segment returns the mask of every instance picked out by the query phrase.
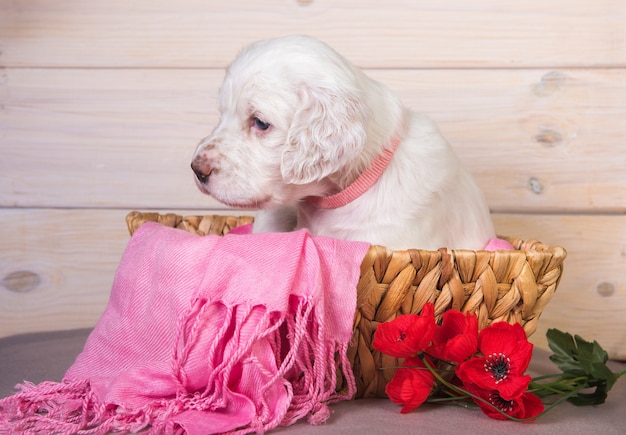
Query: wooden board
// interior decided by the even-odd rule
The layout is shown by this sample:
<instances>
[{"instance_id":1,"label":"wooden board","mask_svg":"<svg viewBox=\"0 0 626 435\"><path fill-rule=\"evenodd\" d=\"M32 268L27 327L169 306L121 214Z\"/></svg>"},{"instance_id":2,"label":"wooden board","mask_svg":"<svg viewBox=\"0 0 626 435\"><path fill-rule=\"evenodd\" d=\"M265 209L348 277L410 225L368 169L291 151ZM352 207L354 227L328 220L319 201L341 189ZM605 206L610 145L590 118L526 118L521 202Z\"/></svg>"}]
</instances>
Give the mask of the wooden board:
<instances>
[{"instance_id":1,"label":"wooden board","mask_svg":"<svg viewBox=\"0 0 626 435\"><path fill-rule=\"evenodd\" d=\"M296 33L311 34L325 40L360 65L368 67L463 67L622 66L626 64L626 8L622 0L606 0L600 3L560 0L545 2L504 2L497 0L470 2L463 0L370 1L358 0L291 0L210 2L199 0L182 0L171 2L147 0L98 2L90 0L4 0L0 5L0 65L10 66L97 67L127 67L148 66L171 67L224 67L245 44L258 39Z\"/></svg>"},{"instance_id":2,"label":"wooden board","mask_svg":"<svg viewBox=\"0 0 626 435\"><path fill-rule=\"evenodd\" d=\"M105 307L116 267L128 239L124 218L126 210L34 210L0 209L1 228L0 265L0 336L23 332L73 328L93 326ZM623 315L626 308L626 216L583 216L499 214L494 216L498 232L526 238L540 239L546 243L564 246L568 251L563 278L555 297L544 312L533 340L540 346L545 346L544 331L552 326L598 340L615 357L626 358L626 321ZM184 214L193 211L178 211Z\"/></svg>"},{"instance_id":3,"label":"wooden board","mask_svg":"<svg viewBox=\"0 0 626 435\"><path fill-rule=\"evenodd\" d=\"M5 70L0 85L0 152L0 206L39 207L104 207L151 208L155 207L200 208L221 206L196 190L188 164L199 139L208 134L218 118L216 96L224 73L220 70L140 69L10 69ZM626 211L626 123L624 119L626 95L626 70L371 70L370 75L392 87L410 107L433 117L486 193L491 209L500 212L622 212Z\"/></svg>"},{"instance_id":4,"label":"wooden board","mask_svg":"<svg viewBox=\"0 0 626 435\"><path fill-rule=\"evenodd\" d=\"M218 121L216 98L224 68L245 45L258 39L294 33L317 36L396 91L409 107L432 116L484 190L500 232L565 246L569 252L561 287L543 316L533 341L545 347L544 329L554 326L601 342L614 357L626 358L626 166L626 4L621 0L594 2L571 0L504 2L497 0L388 1L358 0L178 1L5 0L0 2L0 291L0 336L23 332L93 326L105 306L114 273L128 238L122 217L131 209L185 210L189 213L231 212L196 190L189 165L195 145Z\"/></svg>"},{"instance_id":5,"label":"wooden board","mask_svg":"<svg viewBox=\"0 0 626 435\"><path fill-rule=\"evenodd\" d=\"M598 342L615 358L626 359L626 273L626 215L526 215L498 214L494 218L498 234L512 234L520 238L540 240L545 243L565 247L568 253L560 286L551 302L543 313L532 341L541 347L547 347L545 333L548 328L557 328Z\"/></svg>"},{"instance_id":6,"label":"wooden board","mask_svg":"<svg viewBox=\"0 0 626 435\"><path fill-rule=\"evenodd\" d=\"M2 240L0 258L0 337L16 333L87 327L94 325L107 303L114 273L128 238L124 231L124 211L108 211L104 212L2 209L0 213L0 219L3 223L0 235Z\"/></svg>"},{"instance_id":7,"label":"wooden board","mask_svg":"<svg viewBox=\"0 0 626 435\"><path fill-rule=\"evenodd\" d=\"M0 220L3 224L0 228L0 281L0 337L17 333L90 327L94 325L106 306L115 272L129 238L125 222L126 210L61 210L39 209L0 209Z\"/></svg>"}]
</instances>

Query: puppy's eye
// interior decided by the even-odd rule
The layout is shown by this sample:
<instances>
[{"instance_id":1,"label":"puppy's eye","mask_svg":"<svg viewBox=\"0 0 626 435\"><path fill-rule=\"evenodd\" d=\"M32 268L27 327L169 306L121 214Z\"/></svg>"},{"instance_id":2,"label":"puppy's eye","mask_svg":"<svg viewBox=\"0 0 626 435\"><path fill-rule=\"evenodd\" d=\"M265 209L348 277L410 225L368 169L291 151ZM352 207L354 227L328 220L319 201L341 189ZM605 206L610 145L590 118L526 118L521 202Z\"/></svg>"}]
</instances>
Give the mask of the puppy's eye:
<instances>
[{"instance_id":1,"label":"puppy's eye","mask_svg":"<svg viewBox=\"0 0 626 435\"><path fill-rule=\"evenodd\" d=\"M253 118L254 124L255 127L262 131L266 131L270 126L271 125L265 122L264 122L258 118L254 117L256 118Z\"/></svg>"}]
</instances>

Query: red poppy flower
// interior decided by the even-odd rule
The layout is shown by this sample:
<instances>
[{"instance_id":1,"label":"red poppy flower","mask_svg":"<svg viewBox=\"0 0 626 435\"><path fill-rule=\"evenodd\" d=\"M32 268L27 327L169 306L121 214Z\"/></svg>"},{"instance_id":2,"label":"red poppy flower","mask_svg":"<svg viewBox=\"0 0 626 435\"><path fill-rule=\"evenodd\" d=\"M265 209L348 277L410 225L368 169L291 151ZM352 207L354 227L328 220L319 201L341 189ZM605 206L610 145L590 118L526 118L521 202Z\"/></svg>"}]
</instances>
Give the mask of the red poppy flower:
<instances>
[{"instance_id":1,"label":"red poppy flower","mask_svg":"<svg viewBox=\"0 0 626 435\"><path fill-rule=\"evenodd\" d=\"M469 392L485 400L488 404L480 400L474 399L484 413L491 418L504 420L508 418L496 410L494 407L508 415L520 419L524 419L529 418L528 422L534 421L536 417L544 411L544 406L540 398L531 393L524 393L510 400L504 399L497 390L486 390L481 388L474 384L464 386Z\"/></svg>"},{"instance_id":2,"label":"red poppy flower","mask_svg":"<svg viewBox=\"0 0 626 435\"><path fill-rule=\"evenodd\" d=\"M504 400L511 400L519 397L528 387L531 377L524 374L531 359L533 346L527 339L523 329L517 322L514 326L504 322L497 322L481 331L478 340L478 348L483 356L472 358L460 364L455 372L465 385L474 384L485 390L497 390Z\"/></svg>"},{"instance_id":3,"label":"red poppy flower","mask_svg":"<svg viewBox=\"0 0 626 435\"><path fill-rule=\"evenodd\" d=\"M438 359L456 363L458 364L476 353L477 349L478 331L477 316L468 313L464 314L457 310L447 310L442 317L442 324L436 328L433 340L433 344L426 353Z\"/></svg>"},{"instance_id":4,"label":"red poppy flower","mask_svg":"<svg viewBox=\"0 0 626 435\"><path fill-rule=\"evenodd\" d=\"M402 315L391 321L379 324L374 336L373 347L378 350L388 355L400 358L407 358L415 355L421 352L429 346L432 340L435 330L434 305L431 303L426 303L422 309L420 315L408 314Z\"/></svg>"},{"instance_id":5,"label":"red poppy flower","mask_svg":"<svg viewBox=\"0 0 626 435\"><path fill-rule=\"evenodd\" d=\"M389 397L392 402L403 406L400 413L409 413L426 401L432 391L435 379L432 373L426 369L424 364L420 358L408 358L405 362L403 367L398 369L392 379L386 386L385 392Z\"/></svg>"}]
</instances>

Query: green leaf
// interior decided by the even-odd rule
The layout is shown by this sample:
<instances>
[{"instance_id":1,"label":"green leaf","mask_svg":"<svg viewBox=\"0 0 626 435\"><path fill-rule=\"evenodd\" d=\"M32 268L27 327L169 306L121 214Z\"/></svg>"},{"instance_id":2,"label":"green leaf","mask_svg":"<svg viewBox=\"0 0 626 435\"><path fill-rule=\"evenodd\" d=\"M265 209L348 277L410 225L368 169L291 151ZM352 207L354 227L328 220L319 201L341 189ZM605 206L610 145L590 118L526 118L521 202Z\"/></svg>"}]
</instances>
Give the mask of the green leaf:
<instances>
[{"instance_id":1,"label":"green leaf","mask_svg":"<svg viewBox=\"0 0 626 435\"><path fill-rule=\"evenodd\" d=\"M618 375L614 373L604 364L594 364L592 368L592 374L595 380L596 379L605 381L606 391L608 392L613 386L618 379Z\"/></svg>"},{"instance_id":2,"label":"green leaf","mask_svg":"<svg viewBox=\"0 0 626 435\"><path fill-rule=\"evenodd\" d=\"M573 376L582 376L586 374L579 362L577 356L578 354L575 341L571 334L563 332L557 329L549 329L546 335L549 347L555 353L549 357L565 374Z\"/></svg>"},{"instance_id":3,"label":"green leaf","mask_svg":"<svg viewBox=\"0 0 626 435\"><path fill-rule=\"evenodd\" d=\"M557 329L552 328L547 331L546 335L548 342L549 347L552 349L555 354L566 355L571 355L573 350L575 349L575 344L572 336L568 333L563 332Z\"/></svg>"},{"instance_id":4,"label":"green leaf","mask_svg":"<svg viewBox=\"0 0 626 435\"><path fill-rule=\"evenodd\" d=\"M574 337L570 334L551 328L547 333L548 344L554 353L550 358L563 372L564 378L584 378L585 382L576 381L576 385L585 390L595 388L594 392L588 393L579 392L567 400L576 405L594 405L604 403L608 393L620 375L612 372L606 365L609 358L608 353L601 347L597 341L590 342L577 335Z\"/></svg>"},{"instance_id":5,"label":"green leaf","mask_svg":"<svg viewBox=\"0 0 626 435\"><path fill-rule=\"evenodd\" d=\"M585 340L576 334L575 339L578 351L578 360L583 371L593 380L602 380L606 387L606 391L610 390L617 379L616 375L606 366L609 357L607 352L601 347L596 340L592 343Z\"/></svg>"},{"instance_id":6,"label":"green leaf","mask_svg":"<svg viewBox=\"0 0 626 435\"><path fill-rule=\"evenodd\" d=\"M591 393L586 393L578 392L577 395L568 399L569 402L577 406L599 405L605 402L608 395L609 388L607 388L606 383L601 382L597 385L595 385L595 390Z\"/></svg>"},{"instance_id":7,"label":"green leaf","mask_svg":"<svg viewBox=\"0 0 626 435\"><path fill-rule=\"evenodd\" d=\"M608 353L602 349L600 345L595 341L592 343L585 340L576 334L575 339L576 346L578 350L579 359L582 361L605 363L608 361Z\"/></svg>"}]
</instances>

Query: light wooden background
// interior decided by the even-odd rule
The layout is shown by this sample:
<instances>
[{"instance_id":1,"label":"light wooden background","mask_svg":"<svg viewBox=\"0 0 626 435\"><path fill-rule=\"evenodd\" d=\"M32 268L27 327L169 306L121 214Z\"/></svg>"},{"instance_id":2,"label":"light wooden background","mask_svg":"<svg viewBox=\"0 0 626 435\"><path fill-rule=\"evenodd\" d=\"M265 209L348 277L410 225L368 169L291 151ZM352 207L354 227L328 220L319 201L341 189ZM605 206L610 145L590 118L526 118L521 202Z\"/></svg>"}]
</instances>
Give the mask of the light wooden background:
<instances>
[{"instance_id":1,"label":"light wooden background","mask_svg":"<svg viewBox=\"0 0 626 435\"><path fill-rule=\"evenodd\" d=\"M615 357L626 358L626 3L622 0L529 0L525 1L489 0L389 0L285 0L179 1L133 0L1 0L0 15L0 337L16 333L93 326L105 306L116 266L128 239L123 218L128 211L153 209L189 213L229 212L196 190L188 164L196 144L217 121L216 96L224 68L244 45L260 38L303 32L323 39L373 76L397 91L407 105L434 118L486 193L499 233L531 238L565 247L569 253L561 286L543 316L533 341L544 347L545 328L556 327L597 340Z\"/></svg>"}]
</instances>

